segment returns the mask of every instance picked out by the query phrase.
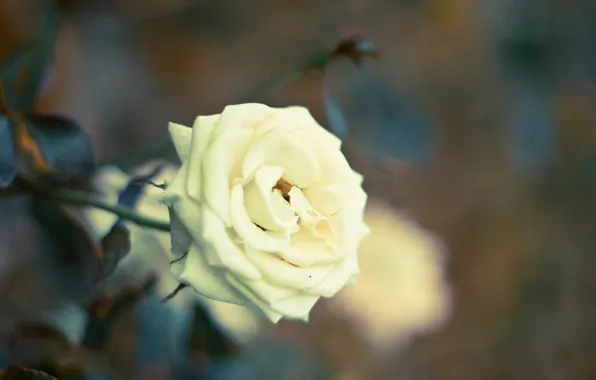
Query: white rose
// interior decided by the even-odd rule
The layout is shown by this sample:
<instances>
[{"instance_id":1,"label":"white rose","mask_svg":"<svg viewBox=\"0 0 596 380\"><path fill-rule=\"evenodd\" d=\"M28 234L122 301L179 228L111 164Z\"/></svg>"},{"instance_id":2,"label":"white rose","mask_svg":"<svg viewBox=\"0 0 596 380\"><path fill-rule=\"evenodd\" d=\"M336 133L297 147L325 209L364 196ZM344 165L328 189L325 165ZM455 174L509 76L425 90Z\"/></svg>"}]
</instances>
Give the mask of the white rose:
<instances>
[{"instance_id":1,"label":"white rose","mask_svg":"<svg viewBox=\"0 0 596 380\"><path fill-rule=\"evenodd\" d=\"M162 196L163 202L170 207L171 218L173 259L171 263L172 272L184 283L206 297L247 306L256 305L275 323L282 317L307 320L309 312L319 298L333 296L358 272L357 249L359 242L369 231L363 220L363 212L367 197L361 186L362 176L352 170L340 150L340 140L320 126L304 107L292 107L275 109L261 104L244 104L225 107L222 114L198 117L192 128L170 123L170 132L183 166Z\"/></svg>"}]
</instances>

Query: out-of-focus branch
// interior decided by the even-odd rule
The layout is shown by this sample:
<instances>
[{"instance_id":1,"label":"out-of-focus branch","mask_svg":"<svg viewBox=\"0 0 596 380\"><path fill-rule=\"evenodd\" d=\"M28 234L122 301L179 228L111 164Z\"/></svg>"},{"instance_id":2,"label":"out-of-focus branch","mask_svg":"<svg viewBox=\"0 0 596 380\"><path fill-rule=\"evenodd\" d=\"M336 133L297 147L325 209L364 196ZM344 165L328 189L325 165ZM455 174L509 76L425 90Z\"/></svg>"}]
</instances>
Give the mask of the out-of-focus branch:
<instances>
[{"instance_id":1,"label":"out-of-focus branch","mask_svg":"<svg viewBox=\"0 0 596 380\"><path fill-rule=\"evenodd\" d=\"M332 61L339 58L346 58L352 60L356 65L360 65L363 59L377 56L377 52L372 42L363 38L361 34L357 32L349 32L331 49L319 52L313 54L304 61L288 70L276 76L272 79L260 85L235 101L232 104L244 103L257 100L261 98L271 91L297 79L307 72L314 70L323 70ZM169 138L165 140L158 140L139 147L116 156L103 163L106 165L115 165L126 168L131 167L149 159L161 156L169 152L173 151L173 145Z\"/></svg>"},{"instance_id":2,"label":"out-of-focus branch","mask_svg":"<svg viewBox=\"0 0 596 380\"><path fill-rule=\"evenodd\" d=\"M169 232L170 228L169 223L165 222L145 216L139 214L133 210L119 205L110 204L98 199L92 195L79 191L66 189L62 189L54 191L45 191L31 188L24 190L20 189L16 190L0 190L0 198L13 197L27 195L37 195L50 198L60 203L78 206L88 206L104 210L112 213L123 219L129 220L139 225Z\"/></svg>"}]
</instances>

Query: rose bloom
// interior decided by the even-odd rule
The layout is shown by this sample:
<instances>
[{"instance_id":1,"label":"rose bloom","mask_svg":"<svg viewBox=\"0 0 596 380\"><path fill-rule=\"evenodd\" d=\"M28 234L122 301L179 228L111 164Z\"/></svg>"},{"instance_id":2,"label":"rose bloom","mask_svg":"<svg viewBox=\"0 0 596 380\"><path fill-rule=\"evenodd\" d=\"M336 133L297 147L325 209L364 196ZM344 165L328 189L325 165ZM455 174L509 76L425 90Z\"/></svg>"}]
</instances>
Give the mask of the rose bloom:
<instances>
[{"instance_id":1,"label":"rose bloom","mask_svg":"<svg viewBox=\"0 0 596 380\"><path fill-rule=\"evenodd\" d=\"M170 208L173 258L171 269L181 282L190 286L197 292L209 298L249 306L255 305L275 323L282 317L307 320L309 312L319 298L333 296L358 273L357 247L369 230L363 220L363 212L367 197L361 186L362 176L352 170L340 150L340 140L320 126L304 107L272 108L257 103L227 106L220 115L198 116L192 128L170 123L170 132L182 165L174 180L169 184L161 200Z\"/></svg>"}]
</instances>

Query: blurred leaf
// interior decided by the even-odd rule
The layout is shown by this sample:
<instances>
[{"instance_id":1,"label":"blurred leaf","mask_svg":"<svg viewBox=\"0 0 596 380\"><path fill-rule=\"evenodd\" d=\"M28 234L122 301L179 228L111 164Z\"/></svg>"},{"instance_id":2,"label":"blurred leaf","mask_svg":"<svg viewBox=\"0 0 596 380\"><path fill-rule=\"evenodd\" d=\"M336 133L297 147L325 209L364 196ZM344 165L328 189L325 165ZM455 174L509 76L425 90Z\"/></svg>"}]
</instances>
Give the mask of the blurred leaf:
<instances>
[{"instance_id":1,"label":"blurred leaf","mask_svg":"<svg viewBox=\"0 0 596 380\"><path fill-rule=\"evenodd\" d=\"M53 244L53 249L49 251L54 253L52 260L56 266L63 274L61 279L66 280L63 285L68 291L76 290L78 297L85 297L89 295L100 274L100 264L98 248L91 234L77 214L68 211L64 207L48 198L35 196L32 200L32 213L49 239Z\"/></svg>"},{"instance_id":2,"label":"blurred leaf","mask_svg":"<svg viewBox=\"0 0 596 380\"><path fill-rule=\"evenodd\" d=\"M15 143L17 150L17 163L19 167L19 173L32 182L37 182L41 181L45 184L85 183L95 168L92 145L89 137L75 121L60 116L34 115L28 115L24 117L15 117L12 125Z\"/></svg>"},{"instance_id":3,"label":"blurred leaf","mask_svg":"<svg viewBox=\"0 0 596 380\"><path fill-rule=\"evenodd\" d=\"M5 94L4 105L9 111L16 112L31 111L34 107L35 101L52 58L58 15L51 2L44 12L40 12L41 21L34 41L22 48L6 62L1 73L0 88Z\"/></svg>"},{"instance_id":4,"label":"blurred leaf","mask_svg":"<svg viewBox=\"0 0 596 380\"><path fill-rule=\"evenodd\" d=\"M4 117L0 116L0 189L3 189L9 186L15 178L17 173L14 155L13 143L10 128L10 122Z\"/></svg>"},{"instance_id":5,"label":"blurred leaf","mask_svg":"<svg viewBox=\"0 0 596 380\"><path fill-rule=\"evenodd\" d=\"M227 357L235 355L239 352L239 348L237 344L231 340L221 329L202 305L197 302L194 307L194 311L190 333L189 350L192 356L196 358L201 356L217 358Z\"/></svg>"},{"instance_id":6,"label":"blurred leaf","mask_svg":"<svg viewBox=\"0 0 596 380\"><path fill-rule=\"evenodd\" d=\"M107 235L103 238L101 243L102 249L102 264L103 272L102 276L109 276L117 266L120 261L129 253L131 248L130 233L126 226L122 223L117 223Z\"/></svg>"},{"instance_id":7,"label":"blurred leaf","mask_svg":"<svg viewBox=\"0 0 596 380\"><path fill-rule=\"evenodd\" d=\"M51 373L50 367L55 363L68 357L71 349L71 345L67 340L59 331L52 327L44 324L35 323L19 324L11 333L7 347L7 351L9 358L9 362L20 363L32 367L45 370Z\"/></svg>"},{"instance_id":8,"label":"blurred leaf","mask_svg":"<svg viewBox=\"0 0 596 380\"><path fill-rule=\"evenodd\" d=\"M3 380L52 380L52 379L56 380L57 378L41 371L36 370L23 367L19 366L9 366L6 370L0 371L0 379Z\"/></svg>"},{"instance_id":9,"label":"blurred leaf","mask_svg":"<svg viewBox=\"0 0 596 380\"><path fill-rule=\"evenodd\" d=\"M111 336L112 329L119 319L125 314L136 307L141 299L152 292L156 283L156 277L150 277L139 287L130 287L123 289L111 299L104 297L97 300L88 307L89 319L84 337L82 341L82 346L93 349L101 349Z\"/></svg>"}]
</instances>

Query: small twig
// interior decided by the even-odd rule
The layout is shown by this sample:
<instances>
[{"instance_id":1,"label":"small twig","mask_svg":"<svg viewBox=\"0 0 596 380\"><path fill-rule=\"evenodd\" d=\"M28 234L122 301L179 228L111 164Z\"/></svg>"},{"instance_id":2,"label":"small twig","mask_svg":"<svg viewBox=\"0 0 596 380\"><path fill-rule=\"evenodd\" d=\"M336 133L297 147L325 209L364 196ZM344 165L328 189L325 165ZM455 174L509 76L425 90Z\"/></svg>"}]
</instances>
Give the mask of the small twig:
<instances>
[{"instance_id":1,"label":"small twig","mask_svg":"<svg viewBox=\"0 0 596 380\"><path fill-rule=\"evenodd\" d=\"M165 222L141 215L130 209L122 206L109 204L82 192L70 190L61 190L53 192L45 193L42 195L44 195L63 203L74 205L89 206L108 211L118 216L123 219L129 220L139 225L156 229L169 232L170 230L170 224Z\"/></svg>"},{"instance_id":2,"label":"small twig","mask_svg":"<svg viewBox=\"0 0 596 380\"><path fill-rule=\"evenodd\" d=\"M169 301L175 297L180 291L188 287L186 284L180 283L173 291L162 300L164 303Z\"/></svg>"},{"instance_id":3,"label":"small twig","mask_svg":"<svg viewBox=\"0 0 596 380\"><path fill-rule=\"evenodd\" d=\"M300 77L305 73L314 70L324 69L332 60L341 57L346 57L354 60L356 48L358 48L353 41L358 41L352 36L347 36L331 49L321 52L314 53L303 62L297 65L250 91L245 95L236 100L234 104L249 102L261 98L269 92ZM144 145L108 160L103 164L110 164L125 167L132 166L147 159L162 156L172 151L173 145L169 138L164 140L158 140Z\"/></svg>"}]
</instances>

